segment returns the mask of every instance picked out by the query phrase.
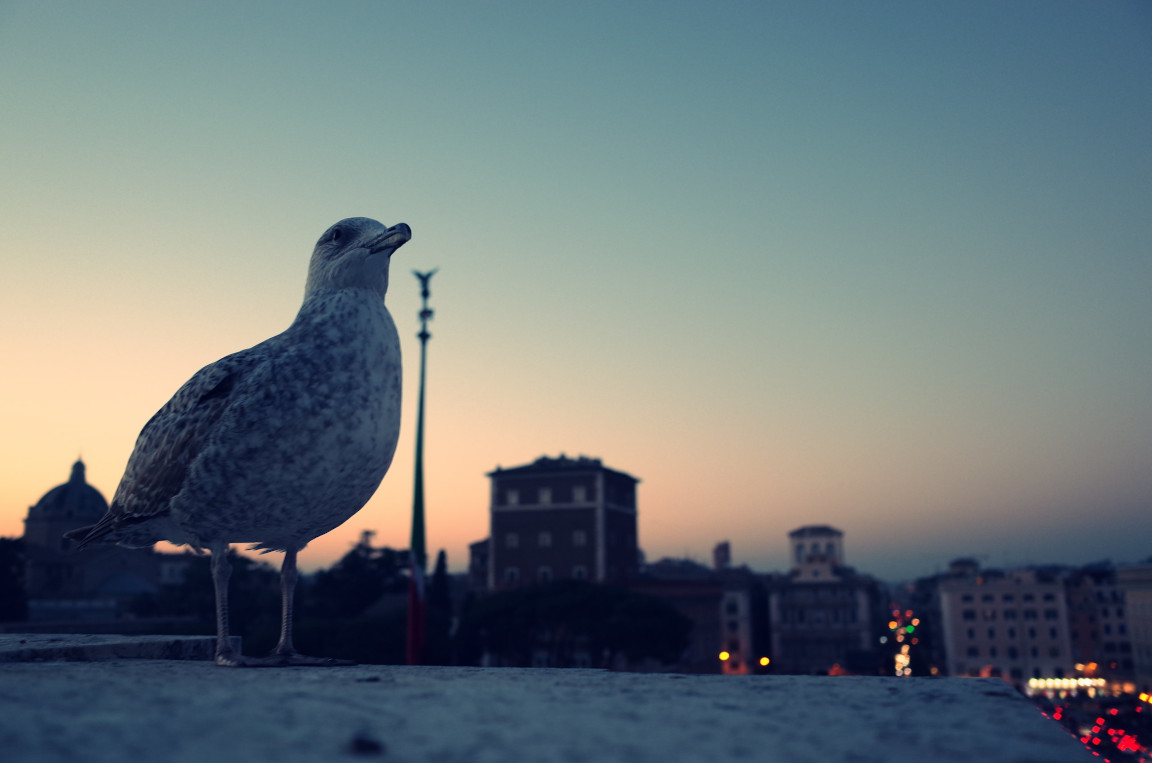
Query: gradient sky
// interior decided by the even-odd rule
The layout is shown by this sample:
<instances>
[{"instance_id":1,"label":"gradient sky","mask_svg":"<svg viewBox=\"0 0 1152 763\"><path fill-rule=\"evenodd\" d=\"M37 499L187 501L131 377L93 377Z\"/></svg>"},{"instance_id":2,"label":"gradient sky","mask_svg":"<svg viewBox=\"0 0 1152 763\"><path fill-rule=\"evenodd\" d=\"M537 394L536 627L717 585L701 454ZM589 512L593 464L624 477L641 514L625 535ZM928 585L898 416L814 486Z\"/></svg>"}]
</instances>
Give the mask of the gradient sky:
<instances>
[{"instance_id":1,"label":"gradient sky","mask_svg":"<svg viewBox=\"0 0 1152 763\"><path fill-rule=\"evenodd\" d=\"M410 524L420 289L410 270L440 268L432 283L426 461L429 552L445 548L454 570L466 566L467 543L487 536L488 471L548 456L585 454L639 477L640 541L649 559L683 555L706 561L715 542L730 539L735 561L764 571L787 569L786 532L820 522L845 531L847 563L890 580L933 573L963 554L997 565L1141 560L1152 552L1152 11L1146 3L973 0L953 2L204 2L16 2L0 1L0 353L0 535L20 535L25 512L83 456L90 482L111 498L141 426L197 368L285 329L299 305L311 245L333 221L358 214L412 225L415 238L395 256L389 302L406 350L406 418L401 447L381 490L359 515L303 552L302 567L329 564L369 527L381 543L406 548Z\"/></svg>"}]
</instances>

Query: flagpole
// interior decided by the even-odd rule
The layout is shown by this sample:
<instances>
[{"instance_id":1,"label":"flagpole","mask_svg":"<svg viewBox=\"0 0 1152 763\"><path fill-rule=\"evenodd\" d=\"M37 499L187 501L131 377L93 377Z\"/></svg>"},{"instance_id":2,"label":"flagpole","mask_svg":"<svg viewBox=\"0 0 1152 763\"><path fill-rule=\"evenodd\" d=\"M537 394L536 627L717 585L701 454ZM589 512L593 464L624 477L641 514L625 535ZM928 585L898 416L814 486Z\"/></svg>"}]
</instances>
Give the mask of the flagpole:
<instances>
[{"instance_id":1,"label":"flagpole","mask_svg":"<svg viewBox=\"0 0 1152 763\"><path fill-rule=\"evenodd\" d=\"M423 447L426 359L427 341L431 336L427 329L427 323L433 318L433 311L427 306L430 293L429 283L437 268L425 273L412 271L421 283L422 308L419 314L422 329L418 335L421 343L420 373L415 456L415 474L413 500L413 514L410 544L410 577L408 605L406 651L406 661L409 666L423 664L425 612L425 575L427 559L424 520Z\"/></svg>"}]
</instances>

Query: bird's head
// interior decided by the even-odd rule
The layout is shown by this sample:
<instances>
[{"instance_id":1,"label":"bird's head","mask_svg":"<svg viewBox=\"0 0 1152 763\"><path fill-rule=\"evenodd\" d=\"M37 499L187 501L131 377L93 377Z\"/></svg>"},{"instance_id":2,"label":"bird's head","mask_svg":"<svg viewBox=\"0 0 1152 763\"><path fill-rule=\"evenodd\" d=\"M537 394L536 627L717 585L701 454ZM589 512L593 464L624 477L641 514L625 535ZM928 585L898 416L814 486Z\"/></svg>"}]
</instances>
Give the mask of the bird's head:
<instances>
[{"instance_id":1,"label":"bird's head","mask_svg":"<svg viewBox=\"0 0 1152 763\"><path fill-rule=\"evenodd\" d=\"M331 226L318 240L311 258L305 292L306 297L316 291L325 289L364 288L376 291L383 297L388 285L390 257L392 253L411 238L411 230L407 224L401 223L388 227L370 218L357 217L345 219Z\"/></svg>"}]
</instances>

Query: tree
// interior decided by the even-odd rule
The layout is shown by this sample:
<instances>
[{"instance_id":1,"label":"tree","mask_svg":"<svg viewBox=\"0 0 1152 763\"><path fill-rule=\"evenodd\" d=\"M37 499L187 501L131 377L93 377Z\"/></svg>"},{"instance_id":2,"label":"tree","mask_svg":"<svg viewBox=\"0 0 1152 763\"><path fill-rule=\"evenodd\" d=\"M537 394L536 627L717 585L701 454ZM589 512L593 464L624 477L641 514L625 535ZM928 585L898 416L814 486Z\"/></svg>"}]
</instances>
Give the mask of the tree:
<instances>
[{"instance_id":1,"label":"tree","mask_svg":"<svg viewBox=\"0 0 1152 763\"><path fill-rule=\"evenodd\" d=\"M333 566L301 581L297 611L296 643L302 652L328 655L374 664L403 664L405 660L405 608L407 585L407 552L371 545L374 532L365 531L356 545Z\"/></svg>"},{"instance_id":2,"label":"tree","mask_svg":"<svg viewBox=\"0 0 1152 763\"><path fill-rule=\"evenodd\" d=\"M454 663L452 652L451 635L453 624L452 583L447 567L446 552L442 549L438 553L433 573L428 584L427 606L425 614L425 647L424 664L445 665Z\"/></svg>"},{"instance_id":3,"label":"tree","mask_svg":"<svg viewBox=\"0 0 1152 763\"><path fill-rule=\"evenodd\" d=\"M362 614L385 594L405 592L407 583L405 553L385 547L376 548L371 545L373 531L364 531L359 542L332 567L319 571L301 587L300 616L308 618L352 618Z\"/></svg>"},{"instance_id":4,"label":"tree","mask_svg":"<svg viewBox=\"0 0 1152 763\"><path fill-rule=\"evenodd\" d=\"M649 660L667 664L676 661L688 646L692 621L662 599L611 586L571 580L562 580L494 594L475 603L461 624L461 640L473 640L472 652L485 651L504 665L528 666L534 664L534 655L546 654L548 664L557 667L585 665L606 668L616 667L620 657L633 666Z\"/></svg>"}]
</instances>

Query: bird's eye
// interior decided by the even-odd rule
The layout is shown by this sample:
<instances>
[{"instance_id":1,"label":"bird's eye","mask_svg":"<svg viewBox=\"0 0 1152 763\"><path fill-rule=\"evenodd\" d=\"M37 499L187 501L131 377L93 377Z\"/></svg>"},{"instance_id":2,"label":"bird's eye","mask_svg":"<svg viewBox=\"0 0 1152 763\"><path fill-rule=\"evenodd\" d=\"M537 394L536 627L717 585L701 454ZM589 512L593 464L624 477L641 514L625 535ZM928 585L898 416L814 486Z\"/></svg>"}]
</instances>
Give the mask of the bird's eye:
<instances>
[{"instance_id":1,"label":"bird's eye","mask_svg":"<svg viewBox=\"0 0 1152 763\"><path fill-rule=\"evenodd\" d=\"M341 240L343 235L343 230L338 227L333 229L330 235L329 239L331 243L337 243Z\"/></svg>"}]
</instances>

